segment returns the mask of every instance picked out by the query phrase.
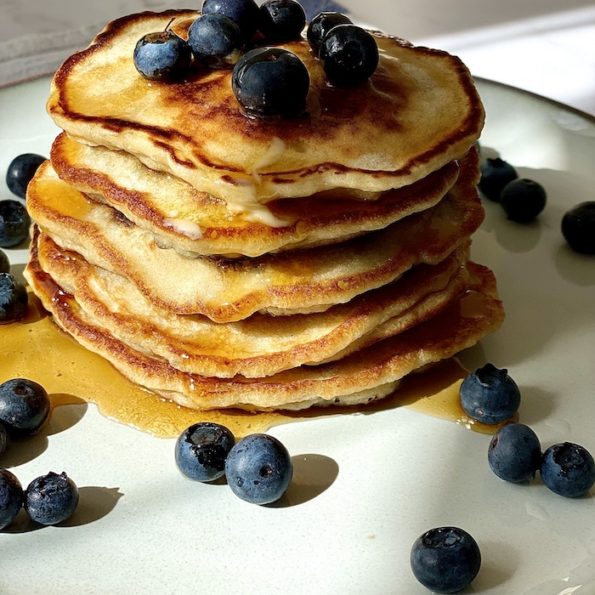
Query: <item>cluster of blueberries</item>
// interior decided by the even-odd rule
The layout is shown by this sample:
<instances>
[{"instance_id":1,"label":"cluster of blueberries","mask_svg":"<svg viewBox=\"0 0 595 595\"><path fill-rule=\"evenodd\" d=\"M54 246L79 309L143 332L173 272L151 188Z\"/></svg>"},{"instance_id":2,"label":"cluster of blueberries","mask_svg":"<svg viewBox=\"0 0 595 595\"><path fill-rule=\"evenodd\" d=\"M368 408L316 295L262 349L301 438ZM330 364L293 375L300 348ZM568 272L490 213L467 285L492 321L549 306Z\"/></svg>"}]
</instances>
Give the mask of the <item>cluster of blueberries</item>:
<instances>
[{"instance_id":1,"label":"cluster of blueberries","mask_svg":"<svg viewBox=\"0 0 595 595\"><path fill-rule=\"evenodd\" d=\"M15 475L6 469L0 469L0 531L11 524L23 506L33 521L43 525L55 525L68 519L73 513L78 503L79 496L76 484L63 472L59 474L52 472L36 478L23 490L21 484ZM8 437L22 439L37 433L50 417L50 402L46 391L42 386L28 379L16 378L0 384L0 457L7 448Z\"/></svg>"},{"instance_id":2,"label":"cluster of blueberries","mask_svg":"<svg viewBox=\"0 0 595 595\"><path fill-rule=\"evenodd\" d=\"M268 46L300 39L306 23L305 11L296 0L268 0L259 7L254 0L204 0L200 15L189 28L187 42L166 27L165 31L146 34L137 42L133 55L135 66L142 75L150 79L172 80L185 76L194 64L206 68L233 68L232 87L235 97L248 115L259 117L280 116L289 117L298 115L304 111L310 82L309 74L304 64L294 53L282 48ZM307 38L315 56L321 60L328 83L338 86L358 85L368 79L376 69L379 57L376 41L370 33L352 23L346 15L334 12L321 12L308 25Z\"/></svg>"},{"instance_id":3,"label":"cluster of blueberries","mask_svg":"<svg viewBox=\"0 0 595 595\"><path fill-rule=\"evenodd\" d=\"M199 422L187 428L178 438L175 445L175 461L182 474L193 480L203 482L211 482L225 476L228 484L234 494L245 501L260 505L273 503L280 499L289 487L293 473L293 465L288 451L280 441L271 435L259 433L248 435L236 443L233 435L229 429L222 425L210 422Z\"/></svg>"},{"instance_id":4,"label":"cluster of blueberries","mask_svg":"<svg viewBox=\"0 0 595 595\"><path fill-rule=\"evenodd\" d=\"M487 158L481 166L481 176L479 187L485 197L500 204L510 220L521 223L527 223L534 220L545 207L547 198L545 190L540 184L532 180L524 178L519 178L517 171L511 164L500 158ZM595 254L595 201L587 201L578 204L564 214L561 224L562 234L568 244L574 251L585 254Z\"/></svg>"},{"instance_id":5,"label":"cluster of blueberries","mask_svg":"<svg viewBox=\"0 0 595 595\"><path fill-rule=\"evenodd\" d=\"M527 426L519 423L512 423L504 426L494 435L490 443L488 454L488 461L491 469L499 478L515 483L527 481L534 477L538 469L545 485L557 494L568 497L580 497L587 493L595 482L595 462L590 453L582 446L568 442L553 445L542 454L540 442L533 430ZM520 391L516 383L508 374L506 369L499 369L489 363L465 378L460 389L460 399L462 407L470 417L483 423L496 424L504 422L512 417L517 411L520 404Z\"/></svg>"},{"instance_id":6,"label":"cluster of blueberries","mask_svg":"<svg viewBox=\"0 0 595 595\"><path fill-rule=\"evenodd\" d=\"M595 483L595 463L589 452L580 445L567 442L553 445L542 454L539 439L530 427L517 423L511 423L504 426L493 436L488 449L488 461L491 469L500 478L513 483L526 482L533 478L538 469L545 485L554 492L560 495L573 498L585 495ZM413 545L410 556L410 563L414 576L427 588L437 593L456 593L468 586L478 573L481 565L481 554L477 543L469 533L458 527L440 527L429 530L419 537ZM499 369L489 363L465 377L460 388L460 405L473 420L488 424L499 424L511 418L519 408L521 395L517 385L505 369Z\"/></svg>"},{"instance_id":7,"label":"cluster of blueberries","mask_svg":"<svg viewBox=\"0 0 595 595\"><path fill-rule=\"evenodd\" d=\"M10 263L6 254L0 249L0 324L17 320L25 314L27 307L27 293L25 287L10 272ZM0 205L0 248L11 248L20 245L28 237L30 222L29 216L23 203L16 200L1 200ZM20 198L25 198L27 186L38 168L46 160L42 156L34 154L23 154L16 157L9 165L6 176L6 183L10 191Z\"/></svg>"}]
</instances>

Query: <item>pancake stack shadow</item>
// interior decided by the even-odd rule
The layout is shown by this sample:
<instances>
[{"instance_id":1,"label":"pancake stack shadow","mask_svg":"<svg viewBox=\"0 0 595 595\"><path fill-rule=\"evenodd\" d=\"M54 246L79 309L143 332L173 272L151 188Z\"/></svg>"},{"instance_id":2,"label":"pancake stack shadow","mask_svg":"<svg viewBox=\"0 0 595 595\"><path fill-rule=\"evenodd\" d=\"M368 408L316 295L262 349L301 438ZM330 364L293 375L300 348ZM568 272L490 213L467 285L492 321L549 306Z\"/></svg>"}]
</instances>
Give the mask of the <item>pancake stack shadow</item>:
<instances>
[{"instance_id":1,"label":"pancake stack shadow","mask_svg":"<svg viewBox=\"0 0 595 595\"><path fill-rule=\"evenodd\" d=\"M134 68L132 57L135 42L147 32L163 30L174 16L172 27L183 36L196 13L186 11L135 14L109 24L89 48L70 57L55 75L47 108L63 131L54 142L50 157L29 186L27 202L36 232L25 276L57 324L87 348L103 356L132 381L182 405L195 408L296 409L329 404L355 405L390 395L404 376L458 353L498 327L504 315L490 270L469 261L470 239L484 217L477 194L478 160L474 146L483 125L483 111L467 69L454 56L377 34L381 63L369 83L349 90L330 88L305 41L284 44L307 65L311 80L307 114L293 120L257 120L244 116L231 91L229 70L198 72L177 83L147 81Z\"/></svg>"}]
</instances>

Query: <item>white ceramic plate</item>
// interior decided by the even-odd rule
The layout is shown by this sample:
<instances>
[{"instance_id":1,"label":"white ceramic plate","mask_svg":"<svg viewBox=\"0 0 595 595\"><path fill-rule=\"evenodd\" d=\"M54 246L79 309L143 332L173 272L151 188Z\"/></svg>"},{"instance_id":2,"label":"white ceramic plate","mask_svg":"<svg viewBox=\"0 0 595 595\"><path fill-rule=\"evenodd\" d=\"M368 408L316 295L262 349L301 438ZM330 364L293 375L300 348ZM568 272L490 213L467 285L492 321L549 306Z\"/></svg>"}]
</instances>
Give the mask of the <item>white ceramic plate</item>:
<instances>
[{"instance_id":1,"label":"white ceramic plate","mask_svg":"<svg viewBox=\"0 0 595 595\"><path fill-rule=\"evenodd\" d=\"M336 416L277 427L273 431L296 458L296 476L285 507L257 507L238 500L226 487L197 484L182 479L173 462L173 440L160 440L102 418L91 405L68 430L41 437L11 456L14 471L24 484L50 470L66 470L85 491L87 517L66 526L0 534L0 592L4 594L41 593L175 593L191 591L217 593L424 594L409 570L409 548L418 535L431 527L451 524L463 527L478 539L483 558L482 570L468 592L551 595L595 593L595 497L567 500L548 491L538 480L527 486L506 484L490 473L486 458L489 437L401 407L370 414ZM595 417L595 258L573 254L565 245L559 230L562 213L578 202L595 199L595 125L593 120L547 100L487 81L479 81L488 116L482 143L485 152L498 152L524 175L540 181L548 191L549 203L537 222L524 226L508 222L497 204L486 203L487 217L473 245L474 258L494 268L508 315L502 329L462 356L470 368L490 361L509 370L522 389L521 420L536 429L544 447L563 440L578 442L595 452L593 425ZM57 131L43 111L49 81L45 79L0 91L0 172L15 155L28 151L46 154ZM8 251L14 263L24 261L26 251ZM0 198L10 198L8 190L1 185Z\"/></svg>"}]
</instances>

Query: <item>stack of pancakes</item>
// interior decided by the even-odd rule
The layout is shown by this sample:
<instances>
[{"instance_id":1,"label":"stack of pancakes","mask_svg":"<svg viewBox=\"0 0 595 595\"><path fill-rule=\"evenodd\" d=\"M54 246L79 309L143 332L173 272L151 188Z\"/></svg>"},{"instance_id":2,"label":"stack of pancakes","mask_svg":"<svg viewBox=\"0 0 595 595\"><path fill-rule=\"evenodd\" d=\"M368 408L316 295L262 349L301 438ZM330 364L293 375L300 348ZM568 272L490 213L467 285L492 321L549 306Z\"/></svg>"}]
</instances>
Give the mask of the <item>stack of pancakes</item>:
<instances>
[{"instance_id":1,"label":"stack of pancakes","mask_svg":"<svg viewBox=\"0 0 595 595\"><path fill-rule=\"evenodd\" d=\"M470 237L484 218L475 188L479 166L474 146L483 125L483 109L467 70L457 58L377 33L380 66L368 82L353 88L329 87L321 65L303 40L282 45L302 58L312 78L305 115L289 119L255 119L245 115L232 94L229 70L197 70L178 83L145 80L135 69L132 57L136 41L147 33L171 28L183 38L197 13L188 11L136 14L110 23L89 48L70 57L55 75L47 109L63 131L28 189L28 209L37 226L26 277L59 326L90 350L101 354L135 383L192 408L299 409L313 405L363 403L391 394L403 377L468 347L499 326L503 316L492 273L468 260Z\"/></svg>"}]
</instances>

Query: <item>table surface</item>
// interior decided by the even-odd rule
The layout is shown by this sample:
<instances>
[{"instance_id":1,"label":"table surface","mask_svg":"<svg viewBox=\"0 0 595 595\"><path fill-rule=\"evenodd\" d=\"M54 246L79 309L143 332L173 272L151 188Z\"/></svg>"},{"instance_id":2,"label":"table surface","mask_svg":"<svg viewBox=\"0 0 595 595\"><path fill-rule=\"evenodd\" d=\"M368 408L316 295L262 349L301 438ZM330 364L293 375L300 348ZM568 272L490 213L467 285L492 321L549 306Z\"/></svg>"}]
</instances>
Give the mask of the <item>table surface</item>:
<instances>
[{"instance_id":1,"label":"table surface","mask_svg":"<svg viewBox=\"0 0 595 595\"><path fill-rule=\"evenodd\" d=\"M460 56L475 75L516 86L556 100L595 115L595 5L592 0L501 0L457 0L451 3L440 0L418 0L412 3L401 0L339 0L357 19L418 43L445 49ZM63 44L67 45L78 34L84 38L114 16L147 9L160 10L169 7L199 7L202 1L126 0L103 0L99 3L68 0L0 0L0 65L9 49L7 42L64 31Z\"/></svg>"}]
</instances>

